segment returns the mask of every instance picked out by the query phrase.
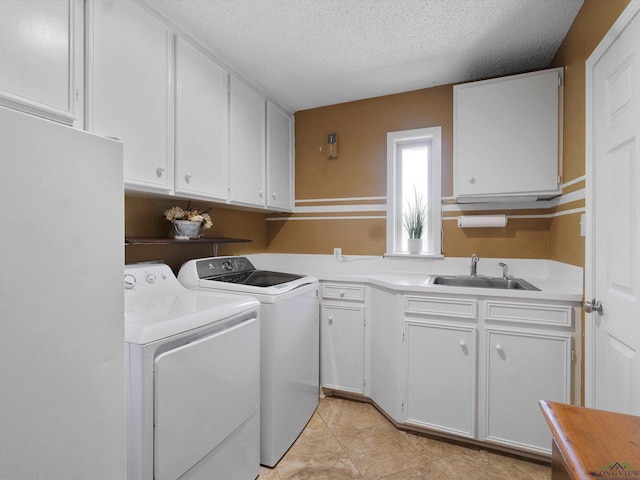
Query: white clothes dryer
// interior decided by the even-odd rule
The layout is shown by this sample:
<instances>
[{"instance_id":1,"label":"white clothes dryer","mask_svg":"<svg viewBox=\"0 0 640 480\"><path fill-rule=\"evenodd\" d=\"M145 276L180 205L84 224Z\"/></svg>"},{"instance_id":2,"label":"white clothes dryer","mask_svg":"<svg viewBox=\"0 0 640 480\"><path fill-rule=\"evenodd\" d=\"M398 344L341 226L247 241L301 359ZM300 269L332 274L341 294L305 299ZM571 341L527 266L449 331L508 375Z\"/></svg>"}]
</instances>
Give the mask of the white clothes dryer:
<instances>
[{"instance_id":1,"label":"white clothes dryer","mask_svg":"<svg viewBox=\"0 0 640 480\"><path fill-rule=\"evenodd\" d=\"M259 304L254 298L193 291L183 287L168 266L163 264L139 264L125 266L125 330L127 426L127 480L254 480L259 472L259 413L260 359Z\"/></svg>"},{"instance_id":2,"label":"white clothes dryer","mask_svg":"<svg viewBox=\"0 0 640 480\"><path fill-rule=\"evenodd\" d=\"M319 380L319 283L317 278L278 272L257 270L246 257L213 257L187 261L180 269L177 279L186 287L201 290L250 295L260 301L261 341L261 443L260 463L272 467L279 461L296 439L310 419L318 405L320 389Z\"/></svg>"}]
</instances>

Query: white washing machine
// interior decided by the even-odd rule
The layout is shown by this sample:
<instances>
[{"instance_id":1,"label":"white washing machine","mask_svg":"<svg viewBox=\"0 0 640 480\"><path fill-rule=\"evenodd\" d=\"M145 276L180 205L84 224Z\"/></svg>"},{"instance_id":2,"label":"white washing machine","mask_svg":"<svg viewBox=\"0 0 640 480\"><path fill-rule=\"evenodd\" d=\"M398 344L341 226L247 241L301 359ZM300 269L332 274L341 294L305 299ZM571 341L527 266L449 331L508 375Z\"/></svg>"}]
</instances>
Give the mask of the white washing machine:
<instances>
[{"instance_id":1,"label":"white washing machine","mask_svg":"<svg viewBox=\"0 0 640 480\"><path fill-rule=\"evenodd\" d=\"M250 295L260 301L261 341L261 445L260 462L264 465L273 467L290 447L309 421L318 405L320 388L319 381L319 283L315 277L257 270L246 257L213 257L188 261L179 270L178 279L185 287L201 290Z\"/></svg>"},{"instance_id":2,"label":"white washing machine","mask_svg":"<svg viewBox=\"0 0 640 480\"><path fill-rule=\"evenodd\" d=\"M127 480L254 480L259 472L259 419L260 355L259 302L250 297L198 292L184 288L166 264L138 264L125 266L125 329L127 426Z\"/></svg>"}]
</instances>

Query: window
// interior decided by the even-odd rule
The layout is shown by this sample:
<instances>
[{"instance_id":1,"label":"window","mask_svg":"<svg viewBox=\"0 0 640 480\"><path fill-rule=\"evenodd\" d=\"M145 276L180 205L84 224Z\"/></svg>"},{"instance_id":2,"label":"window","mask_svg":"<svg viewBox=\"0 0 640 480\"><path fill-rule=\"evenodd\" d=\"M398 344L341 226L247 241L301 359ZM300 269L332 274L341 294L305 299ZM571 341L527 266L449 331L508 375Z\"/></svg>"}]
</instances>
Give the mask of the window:
<instances>
[{"instance_id":1,"label":"window","mask_svg":"<svg viewBox=\"0 0 640 480\"><path fill-rule=\"evenodd\" d=\"M424 226L422 234L422 247L418 253L422 255L441 255L441 127L432 127L419 129L387 133L387 254L409 254L408 235L405 225L405 218L410 209L415 208L416 202L424 206Z\"/></svg>"}]
</instances>

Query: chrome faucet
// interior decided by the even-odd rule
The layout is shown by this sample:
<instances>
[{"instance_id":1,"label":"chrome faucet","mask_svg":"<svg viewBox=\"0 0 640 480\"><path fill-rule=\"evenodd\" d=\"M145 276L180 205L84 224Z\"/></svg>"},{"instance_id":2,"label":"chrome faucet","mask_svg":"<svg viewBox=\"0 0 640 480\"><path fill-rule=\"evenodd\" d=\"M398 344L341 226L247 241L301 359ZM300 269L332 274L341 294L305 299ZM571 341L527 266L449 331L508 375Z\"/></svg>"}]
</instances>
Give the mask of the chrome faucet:
<instances>
[{"instance_id":1,"label":"chrome faucet","mask_svg":"<svg viewBox=\"0 0 640 480\"><path fill-rule=\"evenodd\" d=\"M474 253L471 257L470 276L473 277L477 277L477 262L479 261L479 257Z\"/></svg>"},{"instance_id":2,"label":"chrome faucet","mask_svg":"<svg viewBox=\"0 0 640 480\"><path fill-rule=\"evenodd\" d=\"M501 267L502 267L503 272L502 273L502 278L503 280L507 280L509 279L508 270L508 266L506 263L500 262L497 264Z\"/></svg>"}]
</instances>

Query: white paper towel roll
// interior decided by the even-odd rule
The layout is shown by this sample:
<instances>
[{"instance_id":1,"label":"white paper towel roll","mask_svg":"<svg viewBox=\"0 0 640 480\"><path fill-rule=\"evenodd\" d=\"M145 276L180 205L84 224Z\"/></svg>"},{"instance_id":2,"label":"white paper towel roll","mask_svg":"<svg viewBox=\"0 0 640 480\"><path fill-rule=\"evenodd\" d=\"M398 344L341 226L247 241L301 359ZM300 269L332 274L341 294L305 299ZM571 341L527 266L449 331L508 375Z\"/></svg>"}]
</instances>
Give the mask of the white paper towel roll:
<instances>
[{"instance_id":1,"label":"white paper towel roll","mask_svg":"<svg viewBox=\"0 0 640 480\"><path fill-rule=\"evenodd\" d=\"M471 216L458 216L458 226L461 228L476 228L499 227L505 227L507 223L507 219L506 215L475 215Z\"/></svg>"}]
</instances>

